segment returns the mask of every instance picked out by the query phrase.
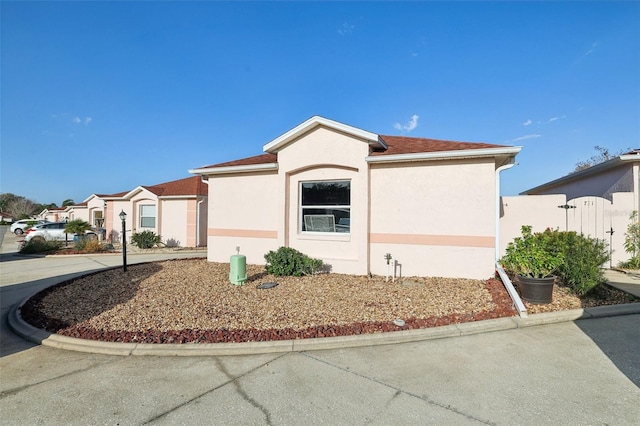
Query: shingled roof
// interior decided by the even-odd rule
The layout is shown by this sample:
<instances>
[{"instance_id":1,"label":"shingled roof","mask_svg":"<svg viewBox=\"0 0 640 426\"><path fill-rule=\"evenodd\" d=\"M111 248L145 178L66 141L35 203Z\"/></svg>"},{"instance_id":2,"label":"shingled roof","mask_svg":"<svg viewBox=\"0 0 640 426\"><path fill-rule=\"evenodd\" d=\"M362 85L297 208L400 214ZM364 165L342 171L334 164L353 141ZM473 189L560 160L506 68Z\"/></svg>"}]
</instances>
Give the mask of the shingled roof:
<instances>
[{"instance_id":1,"label":"shingled roof","mask_svg":"<svg viewBox=\"0 0 640 426\"><path fill-rule=\"evenodd\" d=\"M506 147L503 145L499 145L483 143L461 142L423 138L419 138L399 136L390 136L380 135L380 137L387 145L387 149L383 151L375 151L370 154L373 156L421 153L481 149Z\"/></svg>"},{"instance_id":2,"label":"shingled roof","mask_svg":"<svg viewBox=\"0 0 640 426\"><path fill-rule=\"evenodd\" d=\"M380 139L387 145L387 149L383 150L376 150L370 153L371 156L379 156L405 154L411 154L454 151L495 148L503 148L508 146L503 145L469 142L461 142L423 138L419 138L399 136L388 136L380 135ZM260 164L277 163L277 154L268 153L246 158L202 167L203 169L210 168L215 168L256 165Z\"/></svg>"},{"instance_id":3,"label":"shingled roof","mask_svg":"<svg viewBox=\"0 0 640 426\"><path fill-rule=\"evenodd\" d=\"M179 196L207 196L208 192L208 188L201 180L200 176L193 176L191 177L185 178L149 186L144 185L139 187L145 189L160 197ZM98 195L96 197L108 199L124 197L132 191L128 191L105 195Z\"/></svg>"},{"instance_id":4,"label":"shingled roof","mask_svg":"<svg viewBox=\"0 0 640 426\"><path fill-rule=\"evenodd\" d=\"M195 195L206 196L209 191L198 175L191 177L150 186L141 186L158 196L174 196Z\"/></svg>"}]
</instances>

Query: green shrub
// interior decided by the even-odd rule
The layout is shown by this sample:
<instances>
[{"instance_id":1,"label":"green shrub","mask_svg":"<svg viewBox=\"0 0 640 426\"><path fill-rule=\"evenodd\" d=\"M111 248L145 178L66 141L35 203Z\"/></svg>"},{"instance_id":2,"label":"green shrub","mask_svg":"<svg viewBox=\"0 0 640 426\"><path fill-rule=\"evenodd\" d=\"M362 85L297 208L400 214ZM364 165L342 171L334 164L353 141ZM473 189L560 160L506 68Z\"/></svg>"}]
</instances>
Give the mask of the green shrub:
<instances>
[{"instance_id":1,"label":"green shrub","mask_svg":"<svg viewBox=\"0 0 640 426\"><path fill-rule=\"evenodd\" d=\"M563 262L563 252L551 248L549 239L539 233L532 233L532 226L521 226L521 237L517 237L507 245L505 256L501 260L503 267L508 271L514 274L527 277L538 278L544 278L553 275Z\"/></svg>"},{"instance_id":2,"label":"green shrub","mask_svg":"<svg viewBox=\"0 0 640 426\"><path fill-rule=\"evenodd\" d=\"M577 295L584 295L606 281L602 267L610 258L610 254L607 245L604 241L572 232L564 232L548 229L543 232L528 235L525 239L529 239L528 244L544 251L543 259L563 259L554 270L571 292ZM507 255L501 260L506 270L513 270L513 263L512 254L507 247ZM523 227L523 231L529 229L531 227Z\"/></svg>"},{"instance_id":3,"label":"green shrub","mask_svg":"<svg viewBox=\"0 0 640 426\"><path fill-rule=\"evenodd\" d=\"M28 254L49 253L58 251L62 247L63 243L56 241L46 241L41 238L34 238L27 243L20 249L20 253L24 254Z\"/></svg>"},{"instance_id":4,"label":"green shrub","mask_svg":"<svg viewBox=\"0 0 640 426\"><path fill-rule=\"evenodd\" d=\"M295 249L288 247L281 247L276 251L270 251L264 256L266 261L266 269L267 273L278 276L298 276L315 274L321 269L323 264L322 260L311 258Z\"/></svg>"},{"instance_id":5,"label":"green shrub","mask_svg":"<svg viewBox=\"0 0 640 426\"><path fill-rule=\"evenodd\" d=\"M90 238L84 237L76 240L74 245L74 249L83 253L99 253L107 251L106 245L100 243L97 238Z\"/></svg>"},{"instance_id":6,"label":"green shrub","mask_svg":"<svg viewBox=\"0 0 640 426\"><path fill-rule=\"evenodd\" d=\"M79 236L84 235L87 230L91 229L91 225L87 222L81 219L75 219L68 222L65 226L65 232L69 234L75 234Z\"/></svg>"},{"instance_id":7,"label":"green shrub","mask_svg":"<svg viewBox=\"0 0 640 426\"><path fill-rule=\"evenodd\" d=\"M633 211L629 218L630 220L625 236L624 247L626 252L633 256L628 261L619 263L619 267L634 269L640 269L640 223L638 220L638 211Z\"/></svg>"},{"instance_id":8,"label":"green shrub","mask_svg":"<svg viewBox=\"0 0 640 426\"><path fill-rule=\"evenodd\" d=\"M568 286L571 292L577 295L584 295L606 281L602 267L610 258L610 253L607 245L604 241L573 232L552 231L548 229L540 235L546 240L551 251L562 253L565 260L559 267L558 272L564 284Z\"/></svg>"},{"instance_id":9,"label":"green shrub","mask_svg":"<svg viewBox=\"0 0 640 426\"><path fill-rule=\"evenodd\" d=\"M142 249L146 249L151 248L155 246L161 242L161 237L157 235L151 231L144 231L139 233L134 233L131 238L133 243L138 247Z\"/></svg>"}]
</instances>

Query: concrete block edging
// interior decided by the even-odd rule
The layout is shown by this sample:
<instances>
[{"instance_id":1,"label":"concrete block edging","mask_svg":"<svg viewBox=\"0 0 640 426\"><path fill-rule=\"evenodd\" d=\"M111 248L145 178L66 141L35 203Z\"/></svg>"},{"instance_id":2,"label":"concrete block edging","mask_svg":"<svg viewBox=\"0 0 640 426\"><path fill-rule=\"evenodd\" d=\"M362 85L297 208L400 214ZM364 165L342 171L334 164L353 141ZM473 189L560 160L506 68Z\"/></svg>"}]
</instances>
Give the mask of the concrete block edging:
<instances>
[{"instance_id":1,"label":"concrete block edging","mask_svg":"<svg viewBox=\"0 0 640 426\"><path fill-rule=\"evenodd\" d=\"M603 306L529 315L526 319L515 316L422 329L402 330L393 332L318 338L272 341L264 342L218 343L201 344L197 343L177 344L123 343L97 341L74 338L50 333L32 326L24 321L18 311L28 298L11 310L8 317L10 327L19 335L32 342L60 349L109 355L132 356L214 356L277 353L349 348L404 343L462 336L564 322L621 315L640 314L640 303Z\"/></svg>"}]
</instances>

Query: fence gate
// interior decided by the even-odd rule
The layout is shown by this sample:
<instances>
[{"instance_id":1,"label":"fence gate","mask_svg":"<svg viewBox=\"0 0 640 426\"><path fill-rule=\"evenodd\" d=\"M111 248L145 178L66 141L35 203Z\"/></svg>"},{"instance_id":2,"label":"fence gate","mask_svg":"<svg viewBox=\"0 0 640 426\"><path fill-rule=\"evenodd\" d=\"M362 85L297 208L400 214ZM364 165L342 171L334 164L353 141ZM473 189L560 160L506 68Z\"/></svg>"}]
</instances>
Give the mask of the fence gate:
<instances>
[{"instance_id":1,"label":"fence gate","mask_svg":"<svg viewBox=\"0 0 640 426\"><path fill-rule=\"evenodd\" d=\"M567 206L572 206L566 210L566 225L569 231L575 231L582 234L605 241L612 252L620 255L618 246L624 237L625 229L621 229L618 222L620 222L615 220L611 201L601 197L591 196L586 196L573 199L567 202Z\"/></svg>"}]
</instances>

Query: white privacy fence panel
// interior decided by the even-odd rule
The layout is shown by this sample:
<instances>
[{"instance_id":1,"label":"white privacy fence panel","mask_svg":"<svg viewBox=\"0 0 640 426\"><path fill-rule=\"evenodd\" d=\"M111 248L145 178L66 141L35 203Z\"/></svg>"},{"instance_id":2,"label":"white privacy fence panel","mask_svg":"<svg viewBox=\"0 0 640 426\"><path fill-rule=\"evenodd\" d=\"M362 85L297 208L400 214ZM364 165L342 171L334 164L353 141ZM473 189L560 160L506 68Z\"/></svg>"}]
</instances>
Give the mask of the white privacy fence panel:
<instances>
[{"instance_id":1,"label":"white privacy fence panel","mask_svg":"<svg viewBox=\"0 0 640 426\"><path fill-rule=\"evenodd\" d=\"M635 208L634 197L632 193L613 193L611 201L604 198L592 196L581 197L565 201L562 195L547 195L503 197L501 210L500 227L500 250L503 255L507 244L520 234L520 226L525 225L532 225L534 232L540 232L547 228L572 231L603 240L608 244L612 253L611 266L615 266L621 261L628 260L630 256L624 251L624 243L625 233L630 222L629 218Z\"/></svg>"}]
</instances>

